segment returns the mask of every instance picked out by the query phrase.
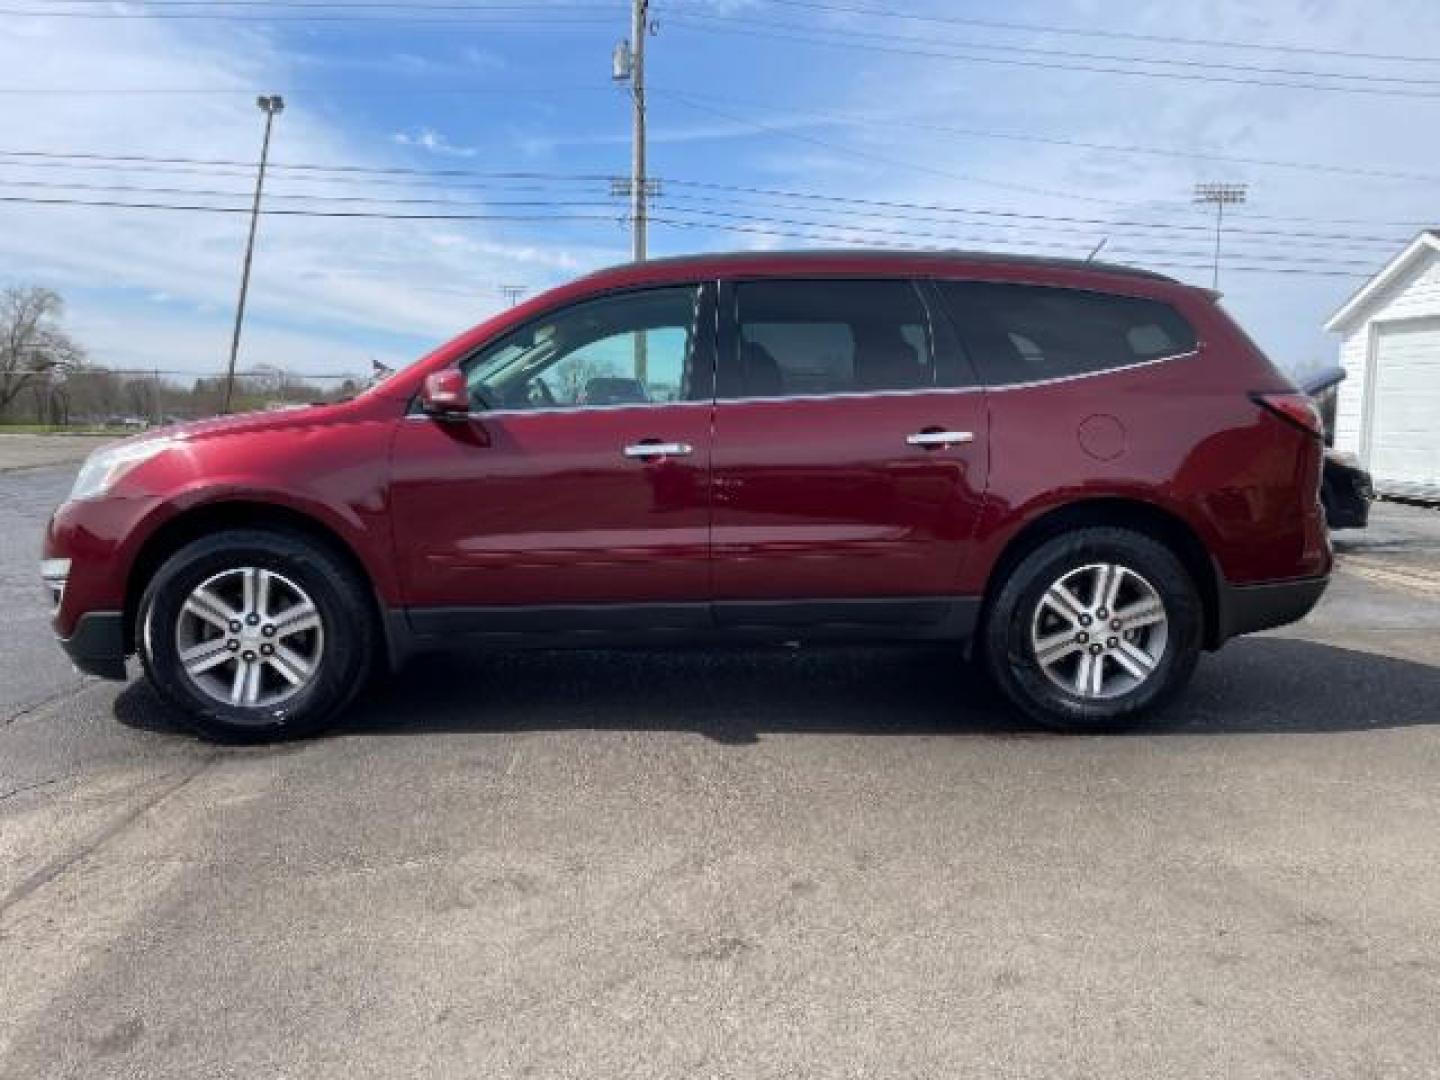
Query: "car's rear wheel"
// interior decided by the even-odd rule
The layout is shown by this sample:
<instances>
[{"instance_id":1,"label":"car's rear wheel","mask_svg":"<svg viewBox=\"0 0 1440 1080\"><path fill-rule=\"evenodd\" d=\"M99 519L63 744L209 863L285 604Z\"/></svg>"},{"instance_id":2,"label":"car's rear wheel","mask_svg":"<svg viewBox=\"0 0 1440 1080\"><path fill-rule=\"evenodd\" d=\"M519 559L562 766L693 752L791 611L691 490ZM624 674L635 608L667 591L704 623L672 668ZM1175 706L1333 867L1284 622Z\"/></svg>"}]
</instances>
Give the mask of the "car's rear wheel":
<instances>
[{"instance_id":1,"label":"car's rear wheel","mask_svg":"<svg viewBox=\"0 0 1440 1080\"><path fill-rule=\"evenodd\" d=\"M1203 611L1194 583L1183 564L1169 549L1147 535L1120 528L1088 527L1051 539L1023 558L1002 584L989 609L983 644L987 668L1007 698L1035 721L1066 730L1107 730L1132 725L1170 700L1192 676L1202 643Z\"/></svg>"},{"instance_id":2,"label":"car's rear wheel","mask_svg":"<svg viewBox=\"0 0 1440 1080\"><path fill-rule=\"evenodd\" d=\"M159 569L143 594L138 617L138 650L148 678L202 734L216 739L257 741L315 733L349 702L368 676L376 633L364 582L328 548L295 534L257 530L235 530L196 541L175 552Z\"/></svg>"}]
</instances>

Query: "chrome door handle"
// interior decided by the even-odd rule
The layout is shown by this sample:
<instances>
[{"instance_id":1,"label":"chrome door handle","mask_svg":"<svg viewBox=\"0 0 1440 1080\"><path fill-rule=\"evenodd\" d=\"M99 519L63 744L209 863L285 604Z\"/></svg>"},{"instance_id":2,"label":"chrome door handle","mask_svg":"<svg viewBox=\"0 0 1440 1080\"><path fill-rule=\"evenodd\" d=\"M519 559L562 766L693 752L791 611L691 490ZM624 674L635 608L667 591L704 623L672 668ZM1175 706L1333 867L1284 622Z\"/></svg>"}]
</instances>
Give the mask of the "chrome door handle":
<instances>
[{"instance_id":1,"label":"chrome door handle","mask_svg":"<svg viewBox=\"0 0 1440 1080\"><path fill-rule=\"evenodd\" d=\"M906 436L906 443L911 446L928 447L939 447L960 445L972 442L974 438L973 432L963 431L923 431Z\"/></svg>"},{"instance_id":2,"label":"chrome door handle","mask_svg":"<svg viewBox=\"0 0 1440 1080\"><path fill-rule=\"evenodd\" d=\"M693 448L690 444L675 442L642 442L625 446L623 452L625 457L635 459L646 459L658 457L685 456L693 453Z\"/></svg>"}]
</instances>

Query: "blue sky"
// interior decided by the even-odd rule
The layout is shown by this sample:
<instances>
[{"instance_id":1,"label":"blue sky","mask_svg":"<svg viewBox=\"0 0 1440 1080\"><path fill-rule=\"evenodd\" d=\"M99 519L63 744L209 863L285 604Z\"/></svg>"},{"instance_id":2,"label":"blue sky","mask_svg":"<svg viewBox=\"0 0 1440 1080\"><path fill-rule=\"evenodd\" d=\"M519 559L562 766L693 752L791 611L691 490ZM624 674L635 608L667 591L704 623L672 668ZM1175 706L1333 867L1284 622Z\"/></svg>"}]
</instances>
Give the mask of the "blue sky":
<instances>
[{"instance_id":1,"label":"blue sky","mask_svg":"<svg viewBox=\"0 0 1440 1080\"><path fill-rule=\"evenodd\" d=\"M1440 4L1419 0L1374 4L1313 0L1194 3L1049 0L888 4L871 0L654 0L650 41L651 171L662 183L651 252L888 242L1083 256L1105 238L1104 254L1209 284L1209 217L1189 204L1195 181L1247 181L1251 201L1233 214L1221 284L1232 310L1279 362L1297 370L1326 362L1335 348L1319 328L1325 317L1422 224L1440 219L1440 166L1432 134L1440 125ZM472 11L420 10L397 2L358 13L245 4L241 21L135 15L216 14L216 7L67 0L16 0L30 15L0 15L0 196L245 206L250 171L213 165L35 160L14 151L253 161L262 129L254 95L279 91L288 100L274 138L271 209L488 215L526 220L443 221L269 216L262 220L242 361L324 372L364 371L370 359L401 363L498 309L504 284L535 291L629 256L623 204L609 195L607 177L629 171L629 101L609 80L610 48L628 31L628 4L617 0L473 0ZM119 366L214 372L225 360L245 229L244 214L177 212L0 202L0 281L51 284L69 299L71 324L97 360ZM972 25L968 20L1329 50L1299 53ZM1166 76L1142 77L1099 70L1139 64ZM1250 85L1253 79L1312 83L1308 89ZM60 18L64 10L108 18Z\"/></svg>"}]
</instances>

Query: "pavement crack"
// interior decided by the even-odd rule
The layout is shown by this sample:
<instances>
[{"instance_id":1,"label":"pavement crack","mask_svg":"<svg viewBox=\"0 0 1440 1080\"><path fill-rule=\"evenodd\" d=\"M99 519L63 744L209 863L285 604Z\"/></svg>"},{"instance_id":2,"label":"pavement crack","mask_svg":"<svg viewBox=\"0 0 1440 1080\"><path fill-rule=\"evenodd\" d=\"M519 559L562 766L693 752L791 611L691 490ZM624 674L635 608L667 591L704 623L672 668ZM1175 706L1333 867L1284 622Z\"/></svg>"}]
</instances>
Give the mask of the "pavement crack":
<instances>
[{"instance_id":1,"label":"pavement crack","mask_svg":"<svg viewBox=\"0 0 1440 1080\"><path fill-rule=\"evenodd\" d=\"M52 705L77 695L98 681L90 678L81 678L80 680L30 703L26 704L0 721L0 727L10 726Z\"/></svg>"},{"instance_id":2,"label":"pavement crack","mask_svg":"<svg viewBox=\"0 0 1440 1080\"><path fill-rule=\"evenodd\" d=\"M123 833L146 814L179 792L194 780L221 756L218 751L205 756L195 766L184 771L169 784L101 829L79 848L65 854L42 867L13 887L0 903L0 922L18 904L62 875L71 868L85 861Z\"/></svg>"},{"instance_id":3,"label":"pavement crack","mask_svg":"<svg viewBox=\"0 0 1440 1080\"><path fill-rule=\"evenodd\" d=\"M0 803L13 797L30 791L60 783L70 777L58 777L19 786L0 794Z\"/></svg>"}]
</instances>

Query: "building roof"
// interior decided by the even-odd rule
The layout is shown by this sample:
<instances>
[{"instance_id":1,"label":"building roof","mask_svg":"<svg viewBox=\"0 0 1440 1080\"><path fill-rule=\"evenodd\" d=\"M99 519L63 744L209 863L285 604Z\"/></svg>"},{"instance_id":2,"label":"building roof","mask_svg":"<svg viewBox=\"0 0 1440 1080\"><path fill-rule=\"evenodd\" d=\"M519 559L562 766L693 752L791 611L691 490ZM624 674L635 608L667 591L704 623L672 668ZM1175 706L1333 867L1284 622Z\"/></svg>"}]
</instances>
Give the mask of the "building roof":
<instances>
[{"instance_id":1,"label":"building roof","mask_svg":"<svg viewBox=\"0 0 1440 1080\"><path fill-rule=\"evenodd\" d=\"M1355 320L1383 290L1401 277L1429 252L1440 252L1440 229L1431 228L1421 232L1397 255L1353 294L1326 322L1324 328L1328 331L1340 330Z\"/></svg>"}]
</instances>

